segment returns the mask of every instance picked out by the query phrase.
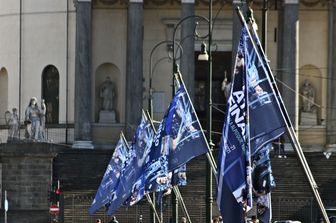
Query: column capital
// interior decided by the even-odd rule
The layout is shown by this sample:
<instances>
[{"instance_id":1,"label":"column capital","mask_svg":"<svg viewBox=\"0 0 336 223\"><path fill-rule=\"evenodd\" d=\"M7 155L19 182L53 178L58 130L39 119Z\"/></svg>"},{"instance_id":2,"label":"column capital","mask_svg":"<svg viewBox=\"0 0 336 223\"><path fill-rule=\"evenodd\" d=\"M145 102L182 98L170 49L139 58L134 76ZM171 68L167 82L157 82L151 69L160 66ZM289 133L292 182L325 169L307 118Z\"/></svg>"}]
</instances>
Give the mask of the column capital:
<instances>
[{"instance_id":1,"label":"column capital","mask_svg":"<svg viewBox=\"0 0 336 223\"><path fill-rule=\"evenodd\" d=\"M76 7L78 3L86 3L84 2L90 3L93 1L91 0L73 0L73 3L75 7Z\"/></svg>"},{"instance_id":2,"label":"column capital","mask_svg":"<svg viewBox=\"0 0 336 223\"><path fill-rule=\"evenodd\" d=\"M299 0L285 0L285 4L299 4Z\"/></svg>"},{"instance_id":3,"label":"column capital","mask_svg":"<svg viewBox=\"0 0 336 223\"><path fill-rule=\"evenodd\" d=\"M182 5L183 4L185 3L194 4L195 2L195 0L181 0Z\"/></svg>"}]
</instances>

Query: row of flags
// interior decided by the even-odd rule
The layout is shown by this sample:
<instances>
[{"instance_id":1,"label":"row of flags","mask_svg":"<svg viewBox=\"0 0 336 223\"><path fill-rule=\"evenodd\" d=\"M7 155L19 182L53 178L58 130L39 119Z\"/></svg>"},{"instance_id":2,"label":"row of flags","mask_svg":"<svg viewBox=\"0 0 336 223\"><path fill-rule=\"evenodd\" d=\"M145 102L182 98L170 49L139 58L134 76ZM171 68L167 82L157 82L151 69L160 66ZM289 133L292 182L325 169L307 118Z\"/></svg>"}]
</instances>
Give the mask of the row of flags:
<instances>
[{"instance_id":1,"label":"row of flags","mask_svg":"<svg viewBox=\"0 0 336 223\"><path fill-rule=\"evenodd\" d=\"M225 223L241 223L245 222L246 213L252 209L254 200L256 203L258 216L260 221L265 223L271 221L271 191L275 186L269 156L272 141L280 137L286 130L285 123L278 105L276 95L269 77L272 75L267 68L267 61L261 49L260 42L254 31L252 38L247 29L243 27L237 52L227 109L224 120L217 171L217 203ZM150 118L144 112L133 141L129 146L122 134L117 145L89 211L91 215L104 206L109 216L122 206L130 206L136 204L146 193L155 192L163 192L175 185L186 185L186 163L195 157L208 152L209 148L195 111L182 81L158 129L154 128Z\"/></svg>"},{"instance_id":2,"label":"row of flags","mask_svg":"<svg viewBox=\"0 0 336 223\"><path fill-rule=\"evenodd\" d=\"M129 146L122 133L113 154L91 206L89 209L89 214L93 214L102 207L105 207L108 215L112 215L122 206L132 206L142 199L146 193L155 192L163 193L167 190L174 186L181 186L186 185L186 163L195 157L208 152L208 146L200 124L187 92L182 81L174 96L166 113L159 126L158 130L155 129L149 115L143 112L142 118L140 123L136 130L133 142Z\"/></svg>"}]
</instances>

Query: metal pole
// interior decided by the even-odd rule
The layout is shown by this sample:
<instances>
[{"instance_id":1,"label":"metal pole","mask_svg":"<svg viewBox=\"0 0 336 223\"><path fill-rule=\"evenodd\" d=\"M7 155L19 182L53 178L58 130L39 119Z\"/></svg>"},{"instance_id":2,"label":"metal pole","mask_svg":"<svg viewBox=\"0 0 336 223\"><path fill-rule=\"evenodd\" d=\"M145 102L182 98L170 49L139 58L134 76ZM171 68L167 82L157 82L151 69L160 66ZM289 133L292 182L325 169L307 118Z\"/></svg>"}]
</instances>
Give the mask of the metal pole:
<instances>
[{"instance_id":1,"label":"metal pole","mask_svg":"<svg viewBox=\"0 0 336 223\"><path fill-rule=\"evenodd\" d=\"M176 194L179 199L180 203L181 203L182 209L187 218L189 223L192 223L189 213L187 209L181 193L178 187L179 186L173 186L174 193Z\"/></svg>"},{"instance_id":2,"label":"metal pole","mask_svg":"<svg viewBox=\"0 0 336 223\"><path fill-rule=\"evenodd\" d=\"M152 222L155 222L155 217L156 217L159 223L161 223L160 217L159 216L157 212L155 207L155 203L153 201L151 197L147 192L145 195L147 200L151 206L152 210L151 208L152 212L154 212L154 219L152 219Z\"/></svg>"},{"instance_id":3,"label":"metal pole","mask_svg":"<svg viewBox=\"0 0 336 223\"><path fill-rule=\"evenodd\" d=\"M171 41L165 40L167 41L162 41L155 45L152 49L150 53L149 66L149 90L148 95L149 93L148 104L148 110L150 114L150 115L153 119L153 96L152 81L153 75L152 58L153 54L156 49L163 44L167 44L173 42Z\"/></svg>"},{"instance_id":4,"label":"metal pole","mask_svg":"<svg viewBox=\"0 0 336 223\"><path fill-rule=\"evenodd\" d=\"M209 23L209 32L208 36L209 40L209 44L210 45L212 40L211 36L212 26L210 18L212 17L212 0L210 0L209 13L209 19L203 16L193 15L188 16L181 19L176 25L174 29L173 36L173 66L172 89L172 97L174 96L175 90L175 79L174 75L179 73L178 66L176 62L175 51L175 37L177 29L184 21L190 18L196 18L201 19ZM207 164L207 168L208 172L207 177L207 185L211 183L211 187L207 188L210 190L206 197L208 198L206 202L210 208L210 212L207 207L207 215L207 219L211 219L206 223L211 223L212 219L212 199L213 201L212 194L212 168L214 165ZM173 222L178 223L178 201L177 197L175 193L172 193L172 206L173 206L172 210ZM211 81L209 81L208 88L209 86L208 94L209 98L210 116L208 115L210 119L209 123L210 127L206 128L211 132L211 98ZM212 78L212 70L211 72L212 67L211 56L209 56L209 80L213 79ZM208 142L212 145L211 138L208 133ZM211 154L211 146L209 150ZM209 46L209 51L212 48ZM209 157L209 154L206 155Z\"/></svg>"},{"instance_id":5,"label":"metal pole","mask_svg":"<svg viewBox=\"0 0 336 223\"><path fill-rule=\"evenodd\" d=\"M69 93L69 71L69 5L68 0L66 0L66 106L65 104L66 113L65 134L65 143L68 144L68 111L69 97L68 99Z\"/></svg>"},{"instance_id":6,"label":"metal pole","mask_svg":"<svg viewBox=\"0 0 336 223\"><path fill-rule=\"evenodd\" d=\"M19 22L19 123L21 123L21 103L21 93L22 71L22 0L20 0L20 4ZM19 140L21 137L21 131L19 131Z\"/></svg>"},{"instance_id":7,"label":"metal pole","mask_svg":"<svg viewBox=\"0 0 336 223\"><path fill-rule=\"evenodd\" d=\"M209 3L209 24L208 28L209 28L208 44L208 48L209 52L208 51L209 58L208 62L207 89L207 101L208 103L206 115L207 126L207 130L206 135L208 143L210 147L210 152L211 154L213 149L212 134L211 136L212 128L212 48L211 50L212 44L212 0L210 0ZM211 223L212 221L212 214L213 196L212 183L213 179L211 167L209 162L206 162L206 219L205 223Z\"/></svg>"},{"instance_id":8,"label":"metal pole","mask_svg":"<svg viewBox=\"0 0 336 223\"><path fill-rule=\"evenodd\" d=\"M174 49L175 42L167 40L160 42L153 47L150 53L149 70L149 87L148 108L151 118L153 118L153 95L152 82L153 74L152 57L154 52L157 48L163 44L167 44L172 43L173 45L173 60L175 60L174 53L175 47ZM173 192L172 197L173 204L172 202L173 208L173 216L176 216L176 223L178 223L178 202L177 198ZM153 207L154 205L153 211L151 208L151 222L155 223L155 203L155 193L153 193L152 195L153 203ZM182 53L182 48L180 44L178 44L178 47L181 51ZM174 96L174 85L173 83L172 95Z\"/></svg>"},{"instance_id":9,"label":"metal pole","mask_svg":"<svg viewBox=\"0 0 336 223\"><path fill-rule=\"evenodd\" d=\"M262 46L266 54L267 50L267 18L268 4L268 0L263 0L263 4L262 17Z\"/></svg>"},{"instance_id":10,"label":"metal pole","mask_svg":"<svg viewBox=\"0 0 336 223\"><path fill-rule=\"evenodd\" d=\"M175 45L176 44L181 53L183 52L182 46L178 43L173 43L175 42L169 40L165 40L158 43L153 47L150 53L149 66L149 89L148 95L149 93L148 104L148 110L150 114L150 115L153 119L153 91L152 84L153 74L155 67L157 64L157 63L153 65L153 58L152 58L155 51L158 47L164 44L171 44ZM159 62L163 59L167 58L167 57L163 57L165 58L161 58L158 62ZM169 52L168 51L168 58L170 58L171 58L169 54ZM172 57L174 60L174 55Z\"/></svg>"},{"instance_id":11,"label":"metal pole","mask_svg":"<svg viewBox=\"0 0 336 223\"><path fill-rule=\"evenodd\" d=\"M5 218L5 223L7 223L7 217L8 205L7 196L7 192L5 189L4 207L5 213L4 212L5 216L4 215Z\"/></svg>"}]
</instances>

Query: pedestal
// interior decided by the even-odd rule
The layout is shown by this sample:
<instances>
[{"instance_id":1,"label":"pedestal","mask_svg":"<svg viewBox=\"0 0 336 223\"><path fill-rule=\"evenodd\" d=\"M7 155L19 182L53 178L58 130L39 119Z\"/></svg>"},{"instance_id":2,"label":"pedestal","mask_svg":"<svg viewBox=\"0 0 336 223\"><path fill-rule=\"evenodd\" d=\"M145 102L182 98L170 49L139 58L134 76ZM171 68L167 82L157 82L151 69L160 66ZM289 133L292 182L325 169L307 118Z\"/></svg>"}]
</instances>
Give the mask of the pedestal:
<instances>
[{"instance_id":1,"label":"pedestal","mask_svg":"<svg viewBox=\"0 0 336 223\"><path fill-rule=\"evenodd\" d=\"M100 111L99 114L99 123L116 123L116 116L115 111Z\"/></svg>"},{"instance_id":2,"label":"pedestal","mask_svg":"<svg viewBox=\"0 0 336 223\"><path fill-rule=\"evenodd\" d=\"M77 149L94 149L94 147L92 143L92 141L75 141L72 146L72 148Z\"/></svg>"},{"instance_id":3,"label":"pedestal","mask_svg":"<svg viewBox=\"0 0 336 223\"><path fill-rule=\"evenodd\" d=\"M317 114L312 112L301 112L301 118L300 125L309 126L313 126L317 125Z\"/></svg>"}]
</instances>

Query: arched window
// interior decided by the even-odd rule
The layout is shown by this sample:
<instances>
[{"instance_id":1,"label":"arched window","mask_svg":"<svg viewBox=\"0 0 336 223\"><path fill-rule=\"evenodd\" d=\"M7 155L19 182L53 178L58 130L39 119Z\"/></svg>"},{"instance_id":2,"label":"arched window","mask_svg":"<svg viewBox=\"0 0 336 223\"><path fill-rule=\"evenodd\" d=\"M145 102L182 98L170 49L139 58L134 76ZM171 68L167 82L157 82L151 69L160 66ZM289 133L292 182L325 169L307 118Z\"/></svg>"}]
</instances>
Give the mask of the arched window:
<instances>
[{"instance_id":1,"label":"arched window","mask_svg":"<svg viewBox=\"0 0 336 223\"><path fill-rule=\"evenodd\" d=\"M56 67L52 65L47 65L44 69L42 73L42 97L45 101L46 107L46 123L51 124L55 124L59 122L59 73Z\"/></svg>"},{"instance_id":2,"label":"arched window","mask_svg":"<svg viewBox=\"0 0 336 223\"><path fill-rule=\"evenodd\" d=\"M5 68L1 68L0 71L0 118L0 124L4 124L5 122L4 118L3 118L5 113L8 108L8 74L6 69Z\"/></svg>"}]
</instances>

